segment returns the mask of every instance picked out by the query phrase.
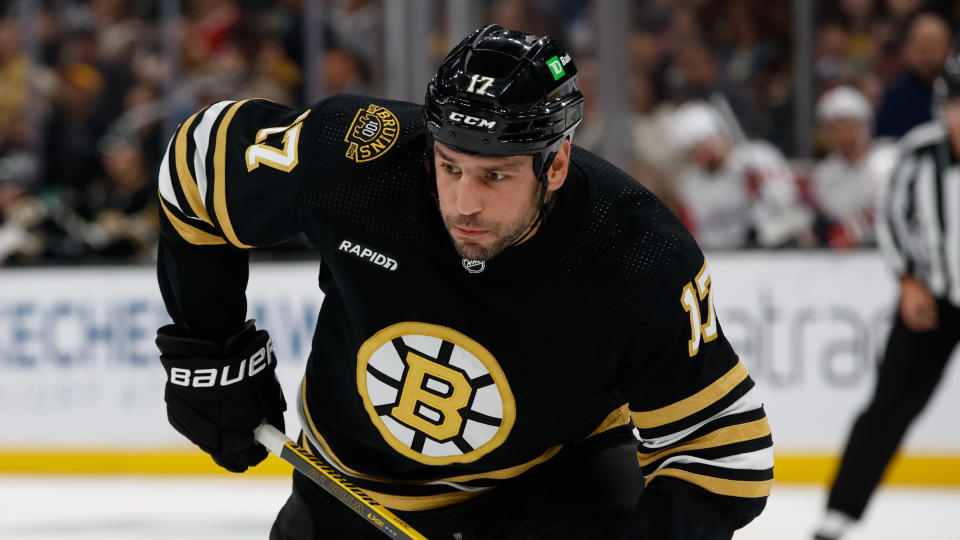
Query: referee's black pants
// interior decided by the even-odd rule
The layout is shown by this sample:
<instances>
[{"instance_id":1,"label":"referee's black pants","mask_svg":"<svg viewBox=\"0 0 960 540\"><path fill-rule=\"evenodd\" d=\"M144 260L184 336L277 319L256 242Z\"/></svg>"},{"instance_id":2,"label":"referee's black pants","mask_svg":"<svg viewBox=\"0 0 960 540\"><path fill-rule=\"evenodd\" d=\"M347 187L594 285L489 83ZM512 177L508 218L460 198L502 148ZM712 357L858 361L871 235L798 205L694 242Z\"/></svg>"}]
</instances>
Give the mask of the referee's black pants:
<instances>
[{"instance_id":1,"label":"referee's black pants","mask_svg":"<svg viewBox=\"0 0 960 540\"><path fill-rule=\"evenodd\" d=\"M874 394L869 404L855 422L828 499L828 508L839 511L855 519L860 519L870 498L909 426L928 402L938 384L953 350L960 339L960 309L942 301L938 301L939 328L929 332L913 332L906 327L899 315L889 335L883 359L880 366Z\"/></svg>"},{"instance_id":2,"label":"referee's black pants","mask_svg":"<svg viewBox=\"0 0 960 540\"><path fill-rule=\"evenodd\" d=\"M430 539L494 540L615 540L632 522L637 500L643 488L643 478L636 460L636 440L631 436L612 446L585 448L558 456L500 487L468 501L440 509L410 512L393 511L402 519ZM294 472L293 493L280 511L270 535L270 540L382 540L384 535L301 474Z\"/></svg>"}]
</instances>

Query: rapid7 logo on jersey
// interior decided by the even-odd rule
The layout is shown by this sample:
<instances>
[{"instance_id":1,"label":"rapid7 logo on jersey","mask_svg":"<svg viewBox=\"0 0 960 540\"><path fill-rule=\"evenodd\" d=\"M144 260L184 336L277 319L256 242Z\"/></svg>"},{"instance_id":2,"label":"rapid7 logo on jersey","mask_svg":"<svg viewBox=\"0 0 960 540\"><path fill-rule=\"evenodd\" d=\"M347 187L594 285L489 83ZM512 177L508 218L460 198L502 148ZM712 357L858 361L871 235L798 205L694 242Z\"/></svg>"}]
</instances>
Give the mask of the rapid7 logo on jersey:
<instances>
[{"instance_id":1,"label":"rapid7 logo on jersey","mask_svg":"<svg viewBox=\"0 0 960 540\"><path fill-rule=\"evenodd\" d=\"M699 352L701 341L705 343L715 340L718 334L716 316L710 288L711 284L711 277L705 260L694 281L688 283L683 287L680 300L684 310L689 314L691 329L691 337L688 343L688 351L691 358ZM701 308L705 306L707 311L705 322L701 313Z\"/></svg>"}]
</instances>

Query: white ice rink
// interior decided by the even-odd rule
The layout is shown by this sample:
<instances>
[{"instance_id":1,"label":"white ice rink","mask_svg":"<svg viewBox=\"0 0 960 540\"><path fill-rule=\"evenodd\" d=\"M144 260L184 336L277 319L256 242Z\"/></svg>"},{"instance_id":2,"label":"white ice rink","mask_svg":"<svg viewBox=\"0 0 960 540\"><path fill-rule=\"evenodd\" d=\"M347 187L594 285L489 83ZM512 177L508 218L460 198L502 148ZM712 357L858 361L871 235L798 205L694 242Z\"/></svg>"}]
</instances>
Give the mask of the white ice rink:
<instances>
[{"instance_id":1,"label":"white ice rink","mask_svg":"<svg viewBox=\"0 0 960 540\"><path fill-rule=\"evenodd\" d=\"M110 476L106 477L0 476L0 539L7 540L265 540L274 515L287 496L290 481L277 477L168 477ZM886 488L873 500L865 523L850 536L850 540L960 540L960 490ZM823 488L785 485L776 485L764 515L735 536L735 540L807 540L823 505Z\"/></svg>"}]
</instances>

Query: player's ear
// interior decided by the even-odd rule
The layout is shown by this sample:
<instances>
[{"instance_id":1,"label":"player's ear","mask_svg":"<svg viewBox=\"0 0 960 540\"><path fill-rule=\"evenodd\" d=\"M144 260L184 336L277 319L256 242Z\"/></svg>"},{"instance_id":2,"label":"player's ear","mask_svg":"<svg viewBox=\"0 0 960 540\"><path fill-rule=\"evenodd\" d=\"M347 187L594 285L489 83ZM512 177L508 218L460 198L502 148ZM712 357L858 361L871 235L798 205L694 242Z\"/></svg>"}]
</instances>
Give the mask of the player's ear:
<instances>
[{"instance_id":1,"label":"player's ear","mask_svg":"<svg viewBox=\"0 0 960 540\"><path fill-rule=\"evenodd\" d=\"M570 161L571 145L569 139L566 139L554 158L548 170L547 175L548 184L547 187L548 191L554 191L560 188L565 181L569 166Z\"/></svg>"}]
</instances>

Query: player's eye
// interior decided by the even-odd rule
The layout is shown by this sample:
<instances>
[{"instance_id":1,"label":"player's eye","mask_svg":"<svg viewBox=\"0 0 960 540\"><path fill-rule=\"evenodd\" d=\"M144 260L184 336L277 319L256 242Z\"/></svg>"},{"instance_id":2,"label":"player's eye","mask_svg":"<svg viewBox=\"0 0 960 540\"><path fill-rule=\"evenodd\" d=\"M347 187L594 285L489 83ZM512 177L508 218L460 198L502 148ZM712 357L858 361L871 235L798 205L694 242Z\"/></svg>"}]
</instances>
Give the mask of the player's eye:
<instances>
[{"instance_id":1,"label":"player's eye","mask_svg":"<svg viewBox=\"0 0 960 540\"><path fill-rule=\"evenodd\" d=\"M441 169L447 174L452 175L459 174L460 171L459 168L455 166L448 163L441 164Z\"/></svg>"},{"instance_id":2,"label":"player's eye","mask_svg":"<svg viewBox=\"0 0 960 540\"><path fill-rule=\"evenodd\" d=\"M490 180L495 181L499 181L504 179L508 176L506 174L490 171L488 174Z\"/></svg>"}]
</instances>

